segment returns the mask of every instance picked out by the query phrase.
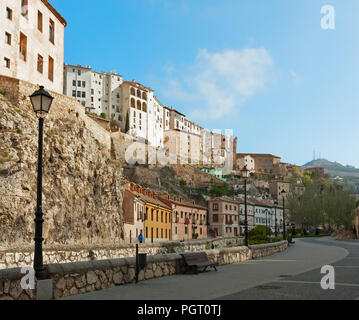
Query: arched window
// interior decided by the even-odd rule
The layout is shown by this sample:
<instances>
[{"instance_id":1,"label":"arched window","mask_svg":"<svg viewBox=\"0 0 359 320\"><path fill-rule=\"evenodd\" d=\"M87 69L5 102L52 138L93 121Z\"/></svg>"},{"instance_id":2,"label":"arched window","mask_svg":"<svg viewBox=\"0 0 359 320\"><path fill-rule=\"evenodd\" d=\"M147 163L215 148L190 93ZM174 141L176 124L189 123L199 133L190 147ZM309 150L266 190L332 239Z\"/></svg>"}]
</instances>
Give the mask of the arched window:
<instances>
[{"instance_id":1,"label":"arched window","mask_svg":"<svg viewBox=\"0 0 359 320\"><path fill-rule=\"evenodd\" d=\"M147 112L147 105L144 101L142 104L142 111Z\"/></svg>"},{"instance_id":2,"label":"arched window","mask_svg":"<svg viewBox=\"0 0 359 320\"><path fill-rule=\"evenodd\" d=\"M141 98L141 91L139 90L137 90L137 97Z\"/></svg>"},{"instance_id":3,"label":"arched window","mask_svg":"<svg viewBox=\"0 0 359 320\"><path fill-rule=\"evenodd\" d=\"M141 110L141 103L138 99L137 104L137 109L140 110Z\"/></svg>"},{"instance_id":4,"label":"arched window","mask_svg":"<svg viewBox=\"0 0 359 320\"><path fill-rule=\"evenodd\" d=\"M142 95L142 99L147 100L147 96L146 92L143 92Z\"/></svg>"},{"instance_id":5,"label":"arched window","mask_svg":"<svg viewBox=\"0 0 359 320\"><path fill-rule=\"evenodd\" d=\"M131 98L131 107L134 108L135 108L135 99L133 98Z\"/></svg>"},{"instance_id":6,"label":"arched window","mask_svg":"<svg viewBox=\"0 0 359 320\"><path fill-rule=\"evenodd\" d=\"M130 92L131 95L135 96L136 95L135 90L133 87L131 87Z\"/></svg>"}]
</instances>

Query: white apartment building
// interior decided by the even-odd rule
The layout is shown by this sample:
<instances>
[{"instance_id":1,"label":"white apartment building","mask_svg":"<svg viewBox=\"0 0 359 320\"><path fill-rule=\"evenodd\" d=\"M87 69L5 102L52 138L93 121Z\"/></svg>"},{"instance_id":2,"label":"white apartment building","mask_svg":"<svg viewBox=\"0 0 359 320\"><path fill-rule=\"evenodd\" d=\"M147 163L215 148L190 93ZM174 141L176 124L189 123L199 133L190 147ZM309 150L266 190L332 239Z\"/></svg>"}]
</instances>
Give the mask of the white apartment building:
<instances>
[{"instance_id":1,"label":"white apartment building","mask_svg":"<svg viewBox=\"0 0 359 320\"><path fill-rule=\"evenodd\" d=\"M273 204L261 203L263 202L259 201L250 200L255 203L254 221L255 225L261 225L265 226L265 225L273 231L271 232L275 232L275 225L277 222L277 228L280 233L283 229L282 224L283 226L283 209ZM276 223L275 219L276 217L277 221ZM266 215L266 211L267 209L267 213Z\"/></svg>"},{"instance_id":2,"label":"white apartment building","mask_svg":"<svg viewBox=\"0 0 359 320\"><path fill-rule=\"evenodd\" d=\"M135 137L141 138L149 143L149 145L156 147L163 147L163 106L155 96L153 90L141 84L134 81L124 81L121 86L121 105L122 107L121 112L122 120L120 128L122 132L126 132L126 120L128 117L128 123L129 127L127 133Z\"/></svg>"},{"instance_id":3,"label":"white apartment building","mask_svg":"<svg viewBox=\"0 0 359 320\"><path fill-rule=\"evenodd\" d=\"M149 95L148 116L148 138L147 138L151 146L163 147L164 136L163 121L163 106L155 95L154 96L152 91Z\"/></svg>"},{"instance_id":4,"label":"white apartment building","mask_svg":"<svg viewBox=\"0 0 359 320\"><path fill-rule=\"evenodd\" d=\"M75 66L71 65L65 65L63 74L64 82L63 93L68 96L74 98L84 106L88 112L100 115L103 113L106 115L106 119L112 119L118 121L122 121L121 102L121 85L123 81L121 75L117 73L104 73L93 71L90 66L85 66L79 65Z\"/></svg>"},{"instance_id":5,"label":"white apartment building","mask_svg":"<svg viewBox=\"0 0 359 320\"><path fill-rule=\"evenodd\" d=\"M0 5L0 34L1 36L0 55L1 62L0 67L0 74L30 82L34 84L42 85L46 88L62 94L63 82L64 42L64 29L67 24L65 20L47 0L1 0Z\"/></svg>"},{"instance_id":6,"label":"white apartment building","mask_svg":"<svg viewBox=\"0 0 359 320\"><path fill-rule=\"evenodd\" d=\"M244 165L248 169L250 173L254 173L255 171L255 159L249 155L245 155L244 157L241 157L237 159L237 163L236 165L239 170L243 169Z\"/></svg>"}]
</instances>

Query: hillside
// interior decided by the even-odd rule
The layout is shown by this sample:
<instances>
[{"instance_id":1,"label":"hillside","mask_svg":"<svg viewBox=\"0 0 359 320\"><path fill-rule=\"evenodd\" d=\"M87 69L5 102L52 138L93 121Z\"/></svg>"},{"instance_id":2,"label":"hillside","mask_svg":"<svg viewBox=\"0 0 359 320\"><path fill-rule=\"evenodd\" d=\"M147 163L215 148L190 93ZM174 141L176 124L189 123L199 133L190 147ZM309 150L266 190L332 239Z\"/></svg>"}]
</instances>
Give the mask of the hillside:
<instances>
[{"instance_id":1,"label":"hillside","mask_svg":"<svg viewBox=\"0 0 359 320\"><path fill-rule=\"evenodd\" d=\"M325 168L325 173L329 174L329 176L333 178L337 176L344 178L345 182L350 186L353 192L359 193L359 169L349 165L345 166L337 162L332 162L328 160L324 159L317 159L309 162L303 165L304 168L313 166L317 166Z\"/></svg>"},{"instance_id":2,"label":"hillside","mask_svg":"<svg viewBox=\"0 0 359 320\"><path fill-rule=\"evenodd\" d=\"M44 168L43 187L44 236L46 245L84 245L93 243L100 244L121 242L123 235L122 203L124 186L122 172L117 163L111 159L105 145L95 138L96 130L100 131L96 124L84 114L82 107L74 100L52 93L56 97L44 125L44 145L43 162ZM27 83L28 88L20 92L18 101L14 96L15 90L7 90L11 95L0 95L0 241L0 247L17 247L33 243L34 231L34 217L36 204L38 121L26 96L37 88ZM16 166L19 158L25 163L23 168Z\"/></svg>"},{"instance_id":3,"label":"hillside","mask_svg":"<svg viewBox=\"0 0 359 320\"><path fill-rule=\"evenodd\" d=\"M325 159L317 159L309 162L302 166L304 167L317 166L325 168L325 172L332 176L336 176L338 175L343 177L346 176L355 176L359 178L359 169L353 167L349 165L345 166L337 162L332 162Z\"/></svg>"}]
</instances>

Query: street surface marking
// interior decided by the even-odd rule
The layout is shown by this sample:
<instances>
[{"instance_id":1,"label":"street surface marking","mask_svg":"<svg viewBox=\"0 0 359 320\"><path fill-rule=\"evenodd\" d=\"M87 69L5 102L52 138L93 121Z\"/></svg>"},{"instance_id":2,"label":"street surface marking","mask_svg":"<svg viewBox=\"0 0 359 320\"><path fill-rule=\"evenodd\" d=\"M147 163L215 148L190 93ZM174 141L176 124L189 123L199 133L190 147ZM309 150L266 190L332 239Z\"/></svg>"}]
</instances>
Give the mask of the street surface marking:
<instances>
[{"instance_id":1,"label":"street surface marking","mask_svg":"<svg viewBox=\"0 0 359 320\"><path fill-rule=\"evenodd\" d=\"M316 284L320 285L320 282L307 281L295 280L280 280L281 283L297 283L312 284ZM343 283L337 283L336 281L335 285L343 286L358 287L359 287L359 284Z\"/></svg>"}]
</instances>

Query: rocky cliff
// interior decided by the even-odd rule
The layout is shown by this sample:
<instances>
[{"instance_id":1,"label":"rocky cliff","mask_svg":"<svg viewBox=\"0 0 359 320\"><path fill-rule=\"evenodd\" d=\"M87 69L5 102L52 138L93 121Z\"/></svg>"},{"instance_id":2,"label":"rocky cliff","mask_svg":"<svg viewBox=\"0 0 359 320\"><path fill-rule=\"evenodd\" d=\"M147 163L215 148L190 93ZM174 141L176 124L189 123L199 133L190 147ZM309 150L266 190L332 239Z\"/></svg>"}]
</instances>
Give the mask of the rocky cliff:
<instances>
[{"instance_id":1,"label":"rocky cliff","mask_svg":"<svg viewBox=\"0 0 359 320\"><path fill-rule=\"evenodd\" d=\"M69 244L95 244L119 243L123 237L122 202L124 184L120 164L111 159L108 148L96 138L92 125L73 100L59 95L53 104L44 126L43 181L44 245ZM15 247L33 244L34 230L34 218L36 203L38 123L28 98L22 93L17 100L7 98L3 91L0 95L0 247ZM25 163L23 169L16 163L20 159Z\"/></svg>"}]
</instances>

